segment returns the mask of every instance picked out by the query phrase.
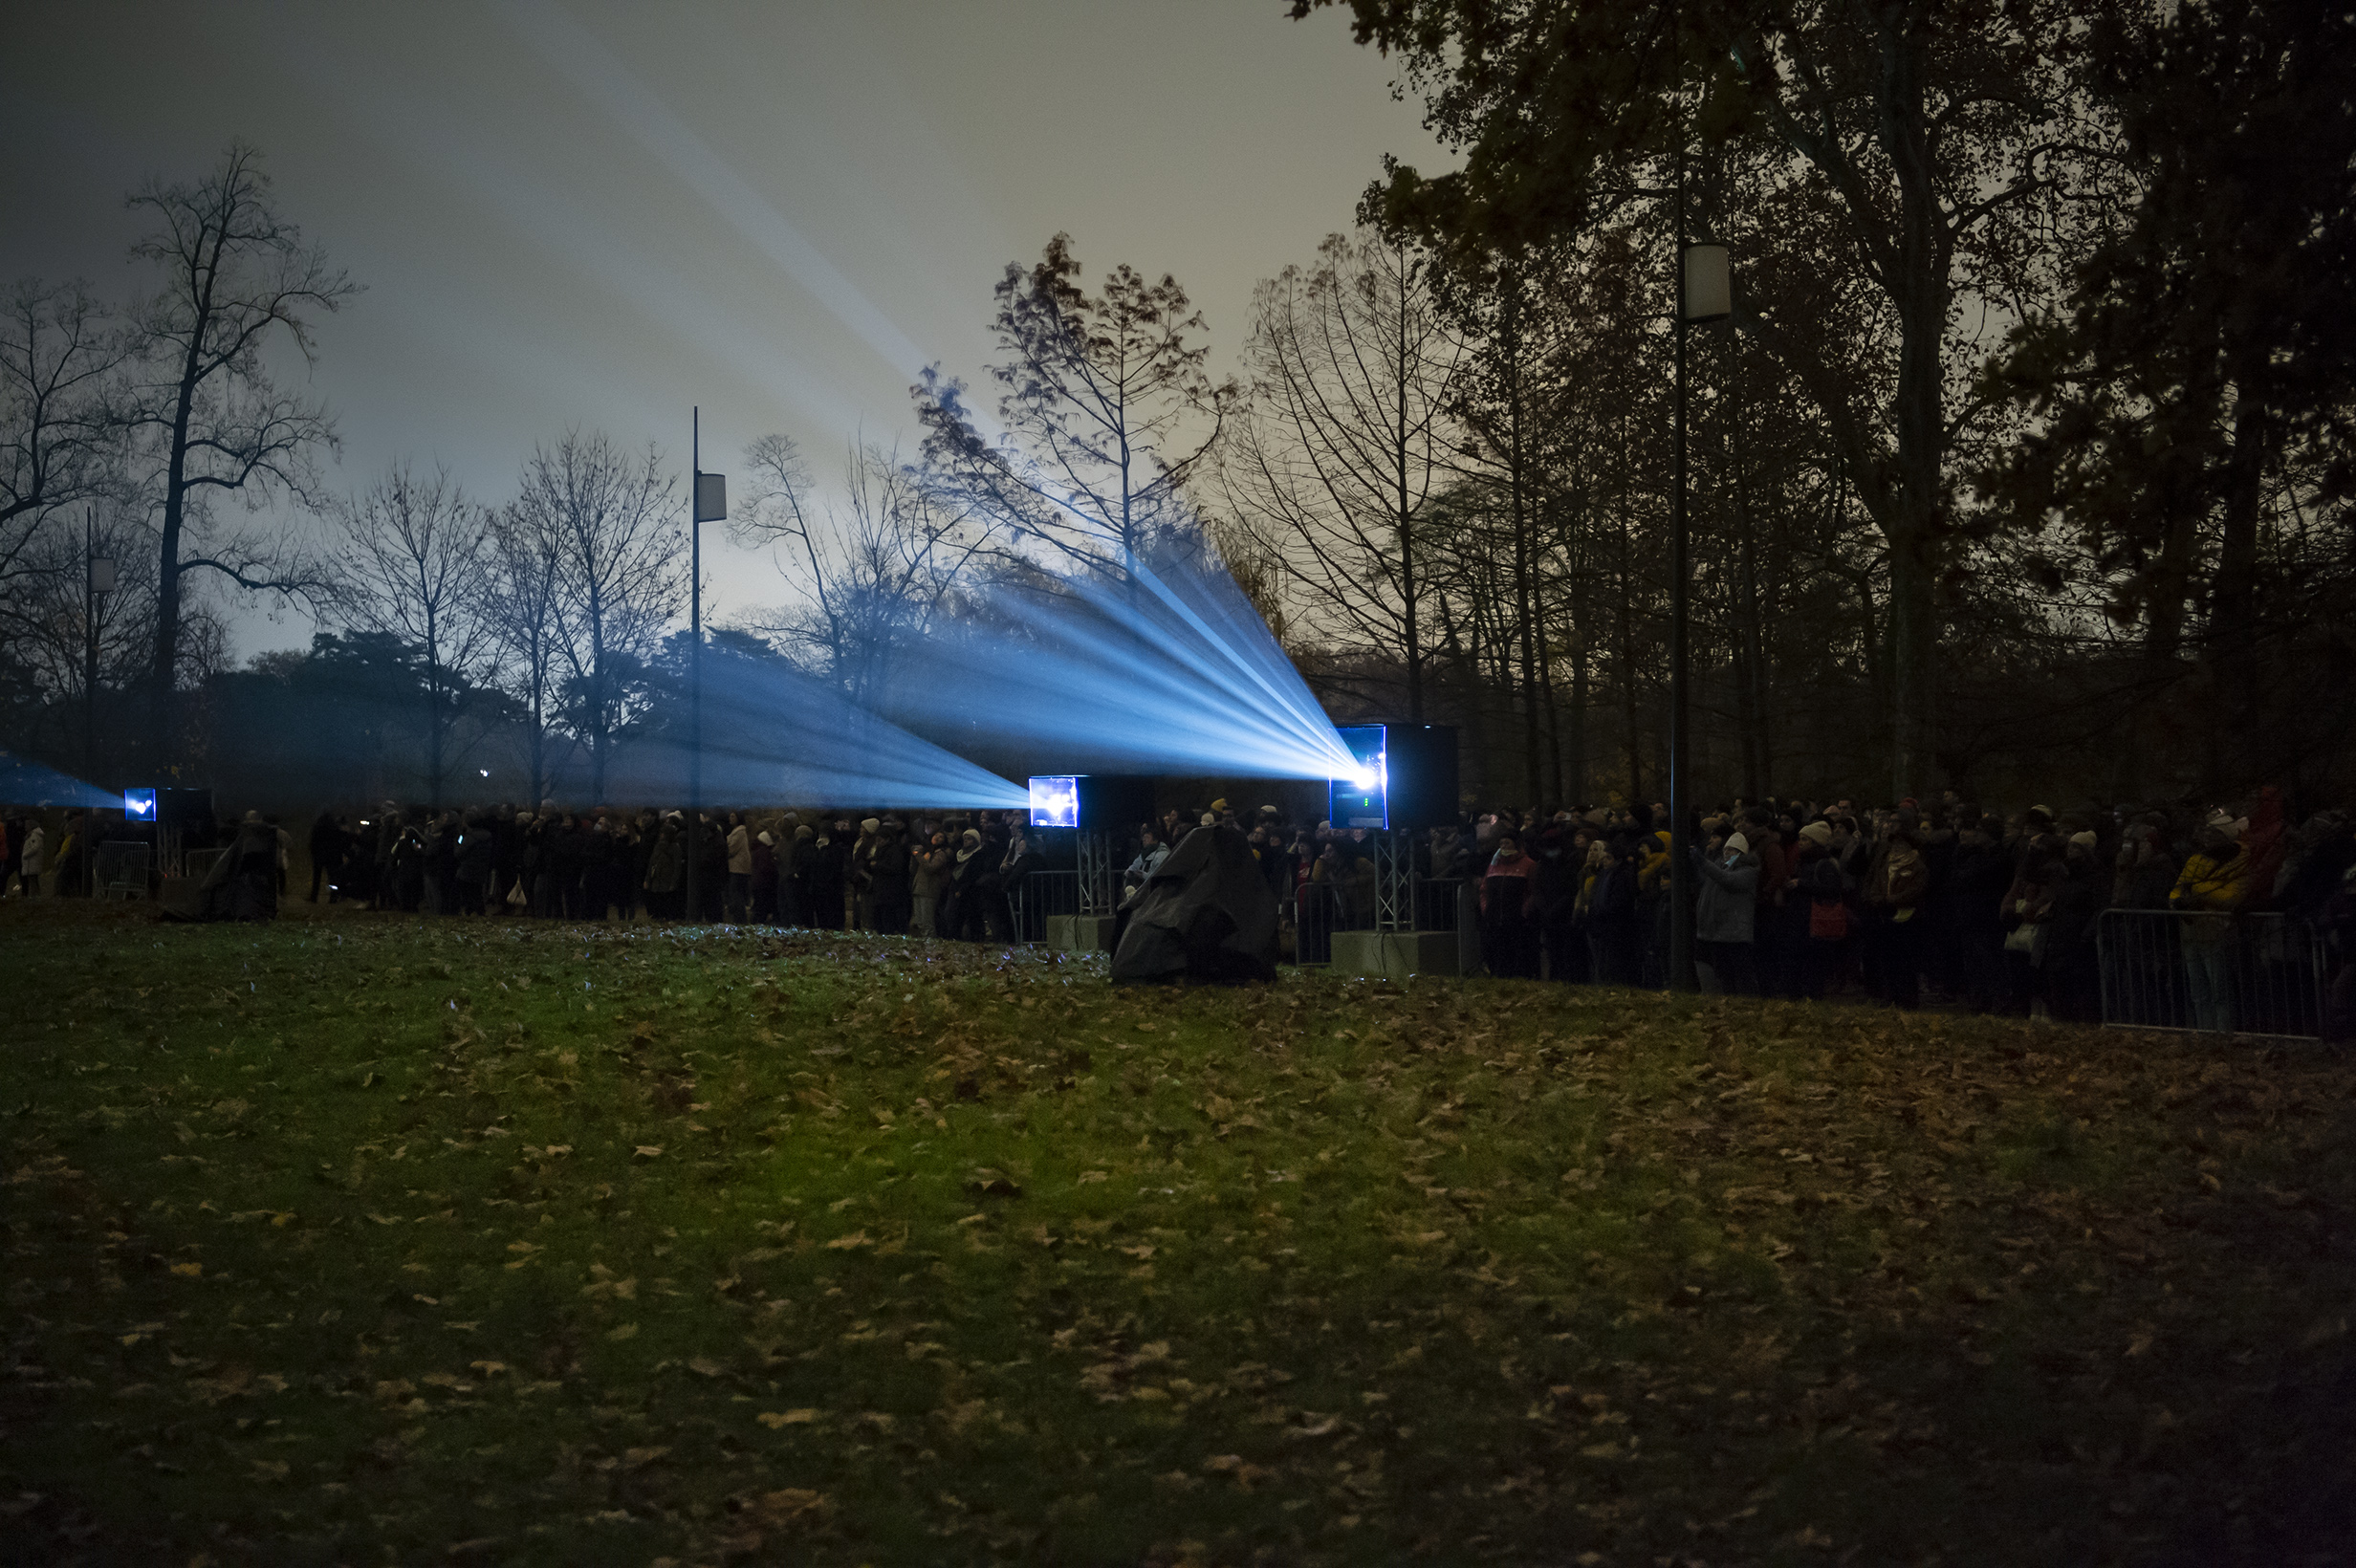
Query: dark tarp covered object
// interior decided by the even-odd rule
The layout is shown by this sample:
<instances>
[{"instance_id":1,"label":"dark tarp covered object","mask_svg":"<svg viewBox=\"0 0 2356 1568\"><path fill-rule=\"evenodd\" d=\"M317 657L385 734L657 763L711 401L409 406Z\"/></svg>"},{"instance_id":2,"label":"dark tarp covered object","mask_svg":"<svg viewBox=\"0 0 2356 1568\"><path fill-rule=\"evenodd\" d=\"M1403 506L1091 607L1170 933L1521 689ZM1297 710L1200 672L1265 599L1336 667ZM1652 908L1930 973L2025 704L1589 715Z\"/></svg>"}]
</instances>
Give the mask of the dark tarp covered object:
<instances>
[{"instance_id":1,"label":"dark tarp covered object","mask_svg":"<svg viewBox=\"0 0 2356 1568\"><path fill-rule=\"evenodd\" d=\"M1192 979L1225 982L1273 980L1278 904L1242 832L1230 826L1200 827L1187 835L1140 892L1110 965L1114 982Z\"/></svg>"},{"instance_id":2,"label":"dark tarp covered object","mask_svg":"<svg viewBox=\"0 0 2356 1568\"><path fill-rule=\"evenodd\" d=\"M266 823L249 821L241 826L231 843L216 860L204 884L204 912L200 918L211 921L257 921L276 918L277 829Z\"/></svg>"}]
</instances>

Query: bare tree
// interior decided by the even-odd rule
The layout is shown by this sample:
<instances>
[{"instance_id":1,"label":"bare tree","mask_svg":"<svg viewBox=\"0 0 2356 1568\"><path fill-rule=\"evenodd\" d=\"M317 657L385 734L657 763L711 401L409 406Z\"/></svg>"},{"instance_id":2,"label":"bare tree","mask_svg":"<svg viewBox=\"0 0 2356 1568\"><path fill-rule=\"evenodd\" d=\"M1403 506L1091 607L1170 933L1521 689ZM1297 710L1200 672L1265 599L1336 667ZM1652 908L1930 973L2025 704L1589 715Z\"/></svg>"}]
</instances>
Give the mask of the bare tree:
<instances>
[{"instance_id":1,"label":"bare tree","mask_svg":"<svg viewBox=\"0 0 2356 1568\"><path fill-rule=\"evenodd\" d=\"M1407 717L1423 719L1425 635L1419 613L1425 591L1416 543L1417 519L1446 465L1446 411L1460 354L1434 307L1426 259L1407 243L1368 232L1328 236L1311 269L1289 268L1257 289L1249 348L1249 417L1239 422L1222 460L1219 476L1229 504L1309 608L1309 635L1395 653L1405 669Z\"/></svg>"},{"instance_id":2,"label":"bare tree","mask_svg":"<svg viewBox=\"0 0 2356 1568\"><path fill-rule=\"evenodd\" d=\"M896 653L928 635L999 534L991 517L959 508L884 449L861 443L846 452L844 496L840 506L814 509L809 470L790 437L762 437L747 451L748 497L729 530L739 544L771 547L778 553L780 570L807 596L805 603L754 628L779 638L809 663L822 667L856 704L874 708L888 688Z\"/></svg>"},{"instance_id":3,"label":"bare tree","mask_svg":"<svg viewBox=\"0 0 2356 1568\"><path fill-rule=\"evenodd\" d=\"M1002 359L992 366L1005 435L995 442L983 437L962 401L963 387L929 371L915 388L928 468L1002 520L1081 563L1119 570L1123 560L1147 554L1158 533L1192 527L1182 488L1213 449L1232 387L1213 384L1205 370L1204 321L1171 275L1152 281L1124 264L1110 271L1098 295L1085 294L1068 235L1058 233L1029 271L1011 262L995 292L999 307L993 323Z\"/></svg>"},{"instance_id":4,"label":"bare tree","mask_svg":"<svg viewBox=\"0 0 2356 1568\"><path fill-rule=\"evenodd\" d=\"M130 687L144 665L153 615L153 563L144 553L147 537L140 522L111 501L96 501L51 514L51 525L36 532L19 553L16 578L0 598L0 641L15 672L40 703L23 738L64 754L79 754L85 774L96 774L103 758L115 749L100 737L118 730L120 716L104 694ZM93 555L114 560L119 571L111 591L94 592L88 576Z\"/></svg>"},{"instance_id":5,"label":"bare tree","mask_svg":"<svg viewBox=\"0 0 2356 1568\"><path fill-rule=\"evenodd\" d=\"M129 199L132 207L152 210L158 225L131 252L164 269L163 287L131 313L135 370L119 413L158 465L161 518L154 643L149 677L158 743L173 746L174 693L180 670L184 576L204 569L244 588L302 598L325 586L320 573L279 538L249 531L215 533L207 502L235 494L252 510L282 494L308 504L316 491L313 453L337 443L332 420L317 401L277 389L263 359L266 348L285 342L312 361L314 316L337 311L360 288L275 207L255 149L234 143L212 172L194 185L149 184Z\"/></svg>"},{"instance_id":6,"label":"bare tree","mask_svg":"<svg viewBox=\"0 0 2356 1568\"><path fill-rule=\"evenodd\" d=\"M88 498L105 487L113 472L100 385L121 361L120 339L109 332L105 313L79 285L53 285L27 278L15 285L0 333L0 591L8 591L28 568L26 554L43 521L56 509Z\"/></svg>"},{"instance_id":7,"label":"bare tree","mask_svg":"<svg viewBox=\"0 0 2356 1568\"><path fill-rule=\"evenodd\" d=\"M534 515L513 502L491 519L480 611L495 642L507 688L528 713L527 762L529 776L527 799L534 804L547 795L553 773L549 752L550 712L555 697L560 638L559 598L560 573L554 540L541 535Z\"/></svg>"},{"instance_id":8,"label":"bare tree","mask_svg":"<svg viewBox=\"0 0 2356 1568\"><path fill-rule=\"evenodd\" d=\"M463 758L457 730L470 702L492 672L499 642L483 601L491 540L489 517L441 468L423 477L400 463L362 494L336 508L343 532L336 612L353 629L386 634L416 649L423 662L426 751L425 770L430 804L441 806L451 769Z\"/></svg>"},{"instance_id":9,"label":"bare tree","mask_svg":"<svg viewBox=\"0 0 2356 1568\"><path fill-rule=\"evenodd\" d=\"M636 677L684 601L687 584L681 518L658 454L650 445L642 458L624 453L600 432L584 436L576 429L552 450L539 448L525 468L523 490L514 509L530 537L556 563L556 655L567 679L566 723L590 752L593 797L602 801L612 748L619 733L644 711L647 698Z\"/></svg>"}]
</instances>

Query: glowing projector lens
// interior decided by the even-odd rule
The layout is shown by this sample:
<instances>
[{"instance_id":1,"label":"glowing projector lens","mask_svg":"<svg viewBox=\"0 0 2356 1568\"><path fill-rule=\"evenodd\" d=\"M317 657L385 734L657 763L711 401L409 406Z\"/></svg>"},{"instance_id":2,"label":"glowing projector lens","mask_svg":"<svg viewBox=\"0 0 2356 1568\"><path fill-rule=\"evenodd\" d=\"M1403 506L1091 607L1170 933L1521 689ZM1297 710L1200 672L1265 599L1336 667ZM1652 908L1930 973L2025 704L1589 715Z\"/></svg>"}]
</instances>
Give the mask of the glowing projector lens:
<instances>
[{"instance_id":1,"label":"glowing projector lens","mask_svg":"<svg viewBox=\"0 0 2356 1568\"><path fill-rule=\"evenodd\" d=\"M1033 775L1029 779L1030 824L1036 827L1070 828L1078 826L1077 775Z\"/></svg>"}]
</instances>

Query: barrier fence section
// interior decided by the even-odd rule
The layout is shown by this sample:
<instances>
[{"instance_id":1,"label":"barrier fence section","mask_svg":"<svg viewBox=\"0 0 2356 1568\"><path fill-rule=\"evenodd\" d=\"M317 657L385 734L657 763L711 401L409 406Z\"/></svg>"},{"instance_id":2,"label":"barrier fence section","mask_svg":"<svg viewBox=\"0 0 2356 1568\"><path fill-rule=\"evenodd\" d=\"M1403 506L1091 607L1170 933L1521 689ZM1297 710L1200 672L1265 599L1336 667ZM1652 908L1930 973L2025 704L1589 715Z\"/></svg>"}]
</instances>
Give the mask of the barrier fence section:
<instances>
[{"instance_id":1,"label":"barrier fence section","mask_svg":"<svg viewBox=\"0 0 2356 1568\"><path fill-rule=\"evenodd\" d=\"M2103 1023L2108 1026L2192 1032L2320 1037L2327 967L2323 942L2305 923L2280 912L2223 914L2112 909L2099 915L2095 932Z\"/></svg>"},{"instance_id":2,"label":"barrier fence section","mask_svg":"<svg viewBox=\"0 0 2356 1568\"><path fill-rule=\"evenodd\" d=\"M1081 890L1080 871L1031 871L1011 892L1010 904L1014 925L1014 940L1020 943L1037 943L1046 940L1046 922L1049 917L1076 915L1081 912Z\"/></svg>"},{"instance_id":3,"label":"barrier fence section","mask_svg":"<svg viewBox=\"0 0 2356 1568\"><path fill-rule=\"evenodd\" d=\"M1334 931L1375 929L1378 917L1372 885L1362 882L1310 882L1296 888L1289 912L1293 927L1292 963L1311 967L1330 965ZM1404 928L1418 931L1452 931L1471 927L1460 913L1467 882L1464 879L1434 879L1416 875L1405 882L1400 913L1409 922Z\"/></svg>"}]
</instances>

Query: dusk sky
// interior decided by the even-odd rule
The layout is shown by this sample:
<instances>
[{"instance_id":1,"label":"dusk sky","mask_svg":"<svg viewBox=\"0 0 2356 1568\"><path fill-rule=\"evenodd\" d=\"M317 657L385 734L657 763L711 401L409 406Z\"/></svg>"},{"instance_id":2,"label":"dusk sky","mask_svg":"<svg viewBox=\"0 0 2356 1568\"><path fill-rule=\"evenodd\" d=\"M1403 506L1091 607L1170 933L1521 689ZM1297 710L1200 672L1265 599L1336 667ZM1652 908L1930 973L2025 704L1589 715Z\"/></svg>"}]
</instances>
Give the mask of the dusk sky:
<instances>
[{"instance_id":1,"label":"dusk sky","mask_svg":"<svg viewBox=\"0 0 2356 1568\"><path fill-rule=\"evenodd\" d=\"M1215 368L1234 363L1254 286L1343 227L1385 153L1433 163L1418 106L1392 100L1388 62L1350 42L1343 14L1289 22L1280 0L1168 3L619 5L516 0L507 4L320 8L210 5L18 8L0 64L0 272L82 278L112 300L151 285L124 252L143 226L122 197L148 175L192 182L238 137L262 148L282 207L368 290L321 329L316 381L338 414L344 446L329 488L356 490L397 458L444 463L482 500L504 500L531 448L578 423L632 445L653 439L685 468L690 404L703 406L705 467L729 472L751 439L780 430L800 441L825 485L854 434L915 447L906 386L926 362L978 381L996 277L1067 229L1093 280L1115 261L1176 274L1210 319ZM786 597L769 565L722 548L709 560L721 611ZM310 621L244 616L238 653L307 642Z\"/></svg>"}]
</instances>

